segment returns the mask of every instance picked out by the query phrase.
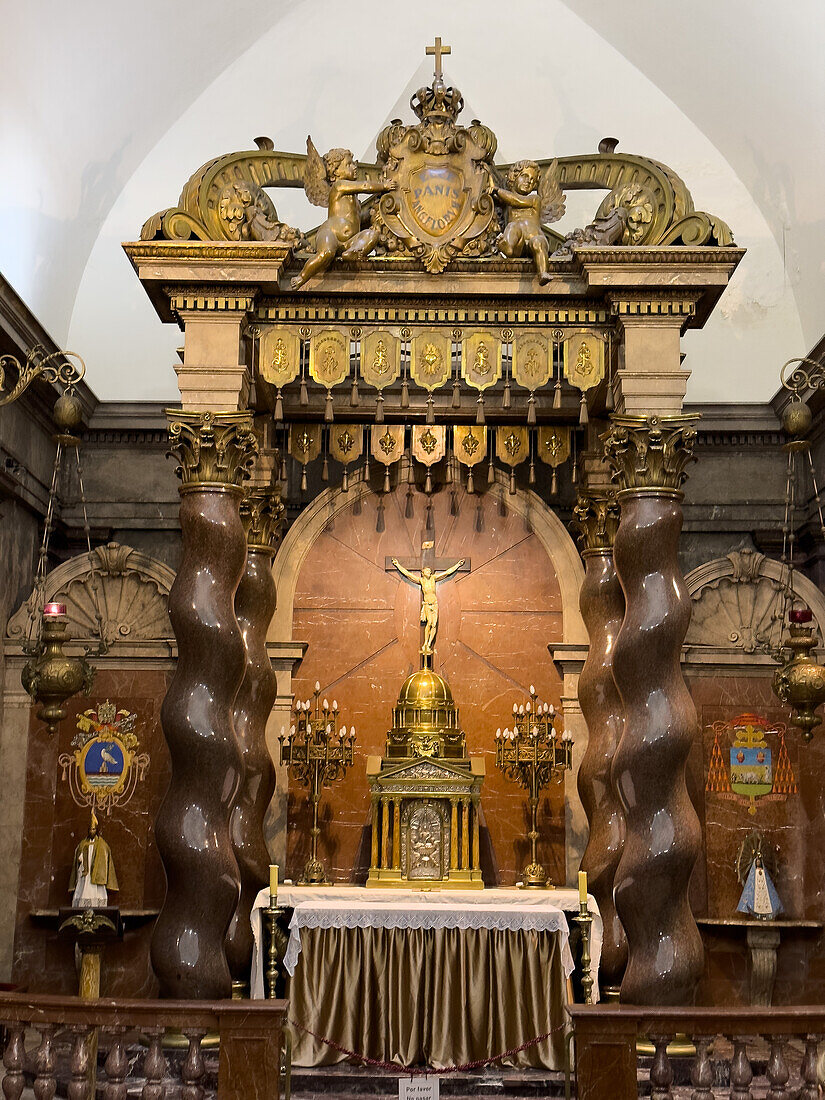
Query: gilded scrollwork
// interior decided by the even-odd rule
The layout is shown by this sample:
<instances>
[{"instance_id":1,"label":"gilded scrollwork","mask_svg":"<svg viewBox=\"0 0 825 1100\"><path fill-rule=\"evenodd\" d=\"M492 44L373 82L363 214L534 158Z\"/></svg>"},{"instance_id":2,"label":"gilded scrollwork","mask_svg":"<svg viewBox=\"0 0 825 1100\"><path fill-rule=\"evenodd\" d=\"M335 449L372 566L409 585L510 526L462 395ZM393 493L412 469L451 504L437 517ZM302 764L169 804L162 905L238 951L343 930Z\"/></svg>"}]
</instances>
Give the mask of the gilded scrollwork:
<instances>
[{"instance_id":1,"label":"gilded scrollwork","mask_svg":"<svg viewBox=\"0 0 825 1100\"><path fill-rule=\"evenodd\" d=\"M234 241L260 241L275 242L299 248L305 244L303 234L280 221L273 203L264 190L256 185L244 180L236 180L227 184L221 193L218 204L218 215L227 240Z\"/></svg>"},{"instance_id":2,"label":"gilded scrollwork","mask_svg":"<svg viewBox=\"0 0 825 1100\"><path fill-rule=\"evenodd\" d=\"M253 429L251 413L186 412L169 408L166 412L169 421L170 455L178 459L179 464L175 471L185 489L211 485L239 486L250 477L251 469L259 445Z\"/></svg>"},{"instance_id":3,"label":"gilded scrollwork","mask_svg":"<svg viewBox=\"0 0 825 1100\"><path fill-rule=\"evenodd\" d=\"M619 493L645 491L678 493L687 477L686 466L693 457L693 449L697 434L695 426L698 416L653 417L612 416L610 430L602 436L605 449L605 457L612 470L612 480L616 483Z\"/></svg>"}]
</instances>

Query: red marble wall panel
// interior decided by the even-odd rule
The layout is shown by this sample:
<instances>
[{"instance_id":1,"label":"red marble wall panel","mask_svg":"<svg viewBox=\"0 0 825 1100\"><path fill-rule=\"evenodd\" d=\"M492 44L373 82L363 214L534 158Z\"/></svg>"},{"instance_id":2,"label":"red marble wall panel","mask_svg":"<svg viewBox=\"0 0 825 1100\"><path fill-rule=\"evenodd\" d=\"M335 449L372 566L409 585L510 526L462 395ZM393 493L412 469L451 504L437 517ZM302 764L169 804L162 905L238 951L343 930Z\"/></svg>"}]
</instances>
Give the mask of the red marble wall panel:
<instances>
[{"instance_id":1,"label":"red marble wall panel","mask_svg":"<svg viewBox=\"0 0 825 1100\"><path fill-rule=\"evenodd\" d=\"M22 846L14 956L13 980L30 991L76 993L77 981L71 940L57 935L53 920L31 920L32 910L53 910L70 904L69 880L75 847L88 830L89 810L74 803L57 760L62 753L70 753L78 714L108 699L138 716L136 729L141 751L150 753L150 764L128 805L114 808L110 817L101 814L101 833L111 847L120 889L110 895L110 902L125 910L158 909L163 899L166 881L153 837L153 820L169 780L168 758L159 719L160 704L166 689L167 673L163 671L100 670L91 695L69 700L69 715L53 738L32 715L30 726ZM114 996L152 996L156 989L149 965L148 951L151 923L146 923L108 948L104 956L102 993Z\"/></svg>"},{"instance_id":2,"label":"red marble wall panel","mask_svg":"<svg viewBox=\"0 0 825 1100\"><path fill-rule=\"evenodd\" d=\"M803 743L799 732L789 726L785 741L799 792L782 801L757 800L752 815L746 803L705 790L714 738L713 722L727 722L745 711L757 712L772 722L788 724L788 712L772 693L770 674L747 676L688 676L700 726L689 763L691 791L698 805L703 832L703 849L692 883L691 899L697 915L718 918L734 918L741 891L733 865L743 839L757 827L778 850L777 889L785 909L785 919L824 921L823 874L825 867L825 795L822 778L825 761L825 735L821 727L810 744ZM825 939L819 930L782 930L774 1003L821 1003L825 995ZM699 994L700 1002L718 1004L748 1003L748 964L744 929L703 930L706 948L705 973ZM721 744L723 759L728 764L729 738Z\"/></svg>"},{"instance_id":3,"label":"red marble wall panel","mask_svg":"<svg viewBox=\"0 0 825 1100\"><path fill-rule=\"evenodd\" d=\"M398 690L406 676L418 667L420 590L385 568L385 558L419 559L422 541L434 538L437 559L469 559L472 570L439 584L439 620L435 667L452 688L471 755L484 755L487 771L481 800L503 885L514 883L528 856L528 820L523 791L501 775L495 766L494 729L512 724L512 704L534 683L542 696L558 706L561 684L546 647L562 639L561 597L552 562L525 519L489 496L459 494L457 514L451 516L449 494L433 494L433 531L427 531L421 496L416 497L414 517L405 518L405 490L384 497L384 531L377 531L379 498L373 494L338 515L310 549L297 579L292 637L309 645L293 683L297 697L310 697L317 679L325 696L340 701L343 724L357 726L357 757L348 775L324 793L320 853L335 880L350 880L370 809L364 757L382 752ZM542 838L539 854L555 882L564 881L564 799L560 783L542 800L539 819ZM290 779L287 874L296 877L308 852L309 813L304 789Z\"/></svg>"}]
</instances>

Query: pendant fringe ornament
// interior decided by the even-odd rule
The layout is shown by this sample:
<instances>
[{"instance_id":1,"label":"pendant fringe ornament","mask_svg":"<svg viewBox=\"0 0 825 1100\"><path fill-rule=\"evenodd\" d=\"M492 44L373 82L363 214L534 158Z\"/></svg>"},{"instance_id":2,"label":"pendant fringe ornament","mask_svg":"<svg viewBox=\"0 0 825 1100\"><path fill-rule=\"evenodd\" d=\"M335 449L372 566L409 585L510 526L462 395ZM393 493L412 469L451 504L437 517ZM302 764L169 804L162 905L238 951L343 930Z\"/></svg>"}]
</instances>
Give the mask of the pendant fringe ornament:
<instances>
[{"instance_id":1,"label":"pendant fringe ornament","mask_svg":"<svg viewBox=\"0 0 825 1100\"><path fill-rule=\"evenodd\" d=\"M308 406L309 403L308 398L308 391L306 381L302 372L299 400L301 406Z\"/></svg>"},{"instance_id":2,"label":"pendant fringe ornament","mask_svg":"<svg viewBox=\"0 0 825 1100\"><path fill-rule=\"evenodd\" d=\"M468 494L474 494L474 487L473 468L469 466L468 471L467 485L466 487Z\"/></svg>"},{"instance_id":3,"label":"pendant fringe ornament","mask_svg":"<svg viewBox=\"0 0 825 1100\"><path fill-rule=\"evenodd\" d=\"M452 391L452 409L459 409L461 405L461 395L459 379L456 377L453 384Z\"/></svg>"},{"instance_id":4,"label":"pendant fringe ornament","mask_svg":"<svg viewBox=\"0 0 825 1100\"><path fill-rule=\"evenodd\" d=\"M279 387L276 393L276 398L274 414L274 419L276 423L281 423L283 420L283 410L282 391Z\"/></svg>"},{"instance_id":5,"label":"pendant fringe ornament","mask_svg":"<svg viewBox=\"0 0 825 1100\"><path fill-rule=\"evenodd\" d=\"M554 388L553 407L556 411L561 408L562 404L561 381L557 380Z\"/></svg>"},{"instance_id":6,"label":"pendant fringe ornament","mask_svg":"<svg viewBox=\"0 0 825 1100\"><path fill-rule=\"evenodd\" d=\"M484 397L482 393L480 393L477 399L477 407L476 422L479 426L485 424L485 420Z\"/></svg>"},{"instance_id":7,"label":"pendant fringe ornament","mask_svg":"<svg viewBox=\"0 0 825 1100\"><path fill-rule=\"evenodd\" d=\"M413 490L415 483L415 474L411 452L409 449L407 455L408 466L407 475L407 489L405 505L405 519L411 519L414 513Z\"/></svg>"},{"instance_id":8,"label":"pendant fringe ornament","mask_svg":"<svg viewBox=\"0 0 825 1100\"><path fill-rule=\"evenodd\" d=\"M376 404L375 423L384 423L384 402L383 393L379 391Z\"/></svg>"},{"instance_id":9,"label":"pendant fringe ornament","mask_svg":"<svg viewBox=\"0 0 825 1100\"><path fill-rule=\"evenodd\" d=\"M403 410L409 408L410 401L409 394L409 387L407 378L405 376L402 382L400 402L400 406Z\"/></svg>"},{"instance_id":10,"label":"pendant fringe ornament","mask_svg":"<svg viewBox=\"0 0 825 1100\"><path fill-rule=\"evenodd\" d=\"M507 410L511 409L511 393L509 376L508 376L504 386L502 405L502 409Z\"/></svg>"},{"instance_id":11,"label":"pendant fringe ornament","mask_svg":"<svg viewBox=\"0 0 825 1100\"><path fill-rule=\"evenodd\" d=\"M358 386L357 375L353 377L353 381L351 386L350 403L351 407L358 407L360 404L360 396Z\"/></svg>"},{"instance_id":12,"label":"pendant fringe ornament","mask_svg":"<svg viewBox=\"0 0 825 1100\"><path fill-rule=\"evenodd\" d=\"M557 469L553 466L551 477L551 482L550 491L551 495L555 496L558 492L558 484Z\"/></svg>"},{"instance_id":13,"label":"pendant fringe ornament","mask_svg":"<svg viewBox=\"0 0 825 1100\"><path fill-rule=\"evenodd\" d=\"M434 402L432 392L428 396L427 401L426 422L429 426L435 423L434 410Z\"/></svg>"},{"instance_id":14,"label":"pendant fringe ornament","mask_svg":"<svg viewBox=\"0 0 825 1100\"><path fill-rule=\"evenodd\" d=\"M579 421L580 425L586 425L589 421L587 403L585 392L581 392L580 404Z\"/></svg>"},{"instance_id":15,"label":"pendant fringe ornament","mask_svg":"<svg viewBox=\"0 0 825 1100\"><path fill-rule=\"evenodd\" d=\"M333 409L332 391L328 389L326 393L326 397L324 419L328 423L332 423L334 418Z\"/></svg>"},{"instance_id":16,"label":"pendant fringe ornament","mask_svg":"<svg viewBox=\"0 0 825 1100\"><path fill-rule=\"evenodd\" d=\"M307 482L306 465L302 465L302 473L300 487L302 493L306 493L307 489Z\"/></svg>"},{"instance_id":17,"label":"pendant fringe ornament","mask_svg":"<svg viewBox=\"0 0 825 1100\"><path fill-rule=\"evenodd\" d=\"M390 473L389 466L386 466L385 469L383 487L383 491L385 494L390 492L391 487L390 482Z\"/></svg>"},{"instance_id":18,"label":"pendant fringe ornament","mask_svg":"<svg viewBox=\"0 0 825 1100\"><path fill-rule=\"evenodd\" d=\"M349 488L348 471L348 467L344 466L342 474L342 481L341 488L343 493L348 493Z\"/></svg>"},{"instance_id":19,"label":"pendant fringe ornament","mask_svg":"<svg viewBox=\"0 0 825 1100\"><path fill-rule=\"evenodd\" d=\"M510 474L509 487L509 491L510 495L516 495L516 486L515 469L511 468Z\"/></svg>"},{"instance_id":20,"label":"pendant fringe ornament","mask_svg":"<svg viewBox=\"0 0 825 1100\"><path fill-rule=\"evenodd\" d=\"M329 482L329 468L328 457L325 452L322 468L321 478L323 482Z\"/></svg>"},{"instance_id":21,"label":"pendant fringe ornament","mask_svg":"<svg viewBox=\"0 0 825 1100\"><path fill-rule=\"evenodd\" d=\"M533 392L531 391L528 398L527 423L529 425L536 425L536 417L535 398Z\"/></svg>"}]
</instances>

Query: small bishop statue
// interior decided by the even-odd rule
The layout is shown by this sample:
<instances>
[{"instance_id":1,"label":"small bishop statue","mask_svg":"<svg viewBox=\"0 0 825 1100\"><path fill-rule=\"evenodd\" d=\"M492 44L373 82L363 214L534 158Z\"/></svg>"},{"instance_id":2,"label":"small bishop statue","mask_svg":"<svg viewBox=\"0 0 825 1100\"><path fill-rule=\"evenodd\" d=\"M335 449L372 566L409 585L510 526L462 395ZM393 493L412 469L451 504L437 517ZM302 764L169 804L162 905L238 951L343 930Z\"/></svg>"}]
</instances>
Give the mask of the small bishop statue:
<instances>
[{"instance_id":1,"label":"small bishop statue","mask_svg":"<svg viewBox=\"0 0 825 1100\"><path fill-rule=\"evenodd\" d=\"M755 916L757 919L768 920L774 919L784 910L770 876L764 866L761 852L757 851L750 868L738 906L737 911Z\"/></svg>"},{"instance_id":2,"label":"small bishop statue","mask_svg":"<svg viewBox=\"0 0 825 1100\"><path fill-rule=\"evenodd\" d=\"M99 834L99 822L93 809L87 837L80 842L75 850L69 890L73 891L71 904L73 908L95 908L106 907L108 903L108 890L116 891L119 889L110 847Z\"/></svg>"}]
</instances>

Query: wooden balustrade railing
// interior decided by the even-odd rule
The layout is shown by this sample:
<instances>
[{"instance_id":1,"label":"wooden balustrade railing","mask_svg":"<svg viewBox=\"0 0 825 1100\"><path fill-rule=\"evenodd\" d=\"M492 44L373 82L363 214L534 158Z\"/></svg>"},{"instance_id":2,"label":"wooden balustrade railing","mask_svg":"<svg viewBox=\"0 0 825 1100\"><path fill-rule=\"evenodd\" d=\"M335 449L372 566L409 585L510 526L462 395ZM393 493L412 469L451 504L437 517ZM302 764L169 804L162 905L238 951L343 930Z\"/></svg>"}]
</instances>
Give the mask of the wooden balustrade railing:
<instances>
[{"instance_id":1,"label":"wooden balustrade railing","mask_svg":"<svg viewBox=\"0 0 825 1100\"><path fill-rule=\"evenodd\" d=\"M283 1028L287 1004L284 1000L246 1001L100 1000L82 1001L78 998L44 995L0 994L0 1024L5 1030L2 1088L5 1100L19 1100L26 1084L33 1084L35 1100L52 1100L57 1089L59 1065L67 1077L65 1094L69 1100L95 1100L91 1094L95 1075L91 1072L99 1042L104 1067L97 1074L97 1088L104 1100L127 1100L127 1078L138 1078L141 1100L166 1100L166 1096L189 1100L205 1100L205 1079L206 1068L201 1042L208 1034L219 1035L217 1100L279 1100ZM189 1046L178 1067L175 1059L167 1058L163 1043L165 1030L183 1034ZM140 1035L145 1043L136 1059L128 1054ZM58 1050L68 1050L68 1059L58 1060Z\"/></svg>"},{"instance_id":2,"label":"wooden balustrade railing","mask_svg":"<svg viewBox=\"0 0 825 1100\"><path fill-rule=\"evenodd\" d=\"M823 1095L817 1072L819 1042L825 1035L825 1007L715 1008L653 1008L611 1005L569 1005L575 1036L575 1066L578 1100L633 1100L640 1095L649 1095L655 1100L672 1100L674 1073L668 1046L676 1036L687 1036L695 1046L690 1072L690 1085L679 1094L695 1100L713 1100L723 1095L733 1100L749 1100L766 1095L771 1100L818 1100ZM708 1048L717 1039L730 1044L728 1084L719 1089ZM759 1042L766 1050L767 1093L751 1089L754 1073L749 1054ZM638 1069L637 1040L647 1038L655 1047L649 1070L649 1089ZM787 1049L793 1039L799 1053L792 1080Z\"/></svg>"}]
</instances>

